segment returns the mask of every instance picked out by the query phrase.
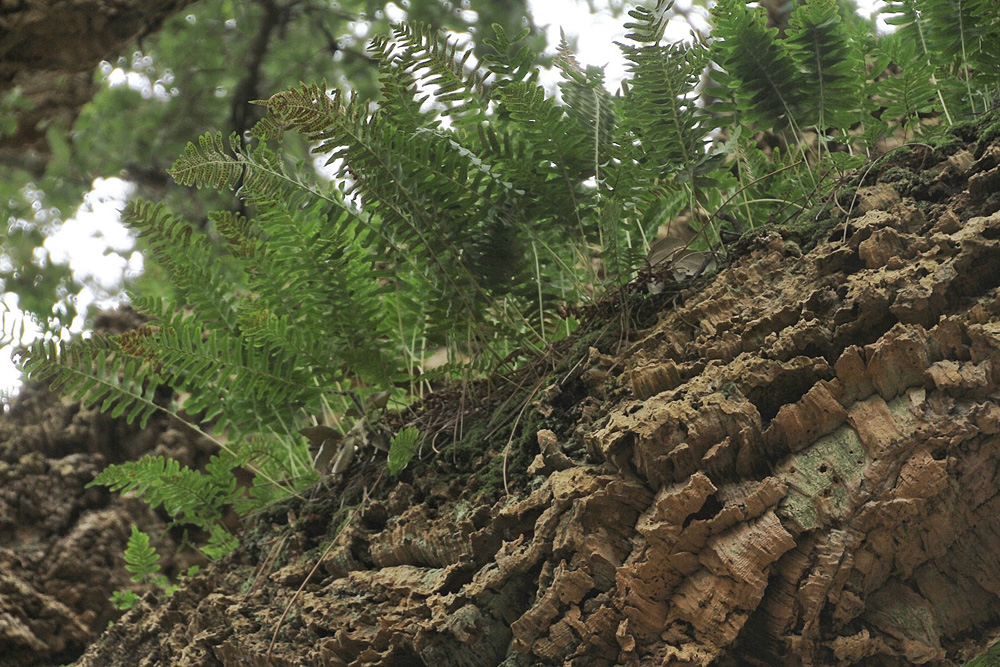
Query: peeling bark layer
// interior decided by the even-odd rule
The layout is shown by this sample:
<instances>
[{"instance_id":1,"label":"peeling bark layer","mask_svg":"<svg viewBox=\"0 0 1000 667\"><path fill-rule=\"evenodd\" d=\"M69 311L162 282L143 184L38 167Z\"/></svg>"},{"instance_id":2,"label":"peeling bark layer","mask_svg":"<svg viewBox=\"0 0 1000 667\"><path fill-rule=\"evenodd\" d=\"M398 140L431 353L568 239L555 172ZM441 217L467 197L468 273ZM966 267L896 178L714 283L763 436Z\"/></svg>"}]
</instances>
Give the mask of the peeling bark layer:
<instances>
[{"instance_id":1,"label":"peeling bark layer","mask_svg":"<svg viewBox=\"0 0 1000 667\"><path fill-rule=\"evenodd\" d=\"M982 141L966 150L914 153L894 164L895 180L858 191L854 216L830 228L827 238L806 254L779 231L764 233L751 251L636 337L621 357L592 351L567 383L556 378L535 403L538 449L519 459L523 483L510 493L472 497L473 481L427 476L398 484L387 498L365 504L320 556L324 515L277 521L269 544L254 538L240 553L167 601L135 610L86 655L85 665L178 664L272 665L884 665L956 665L980 652L1000 627L1000 342L1000 144Z\"/></svg>"},{"instance_id":2,"label":"peeling bark layer","mask_svg":"<svg viewBox=\"0 0 1000 667\"><path fill-rule=\"evenodd\" d=\"M115 58L130 41L159 29L165 19L195 0L3 0L0 4L0 96L17 87L31 108L20 115L16 132L0 140L0 151L47 151L44 143L45 129L53 120L61 119L70 125L81 108L93 95L93 71L100 61Z\"/></svg>"}]
</instances>

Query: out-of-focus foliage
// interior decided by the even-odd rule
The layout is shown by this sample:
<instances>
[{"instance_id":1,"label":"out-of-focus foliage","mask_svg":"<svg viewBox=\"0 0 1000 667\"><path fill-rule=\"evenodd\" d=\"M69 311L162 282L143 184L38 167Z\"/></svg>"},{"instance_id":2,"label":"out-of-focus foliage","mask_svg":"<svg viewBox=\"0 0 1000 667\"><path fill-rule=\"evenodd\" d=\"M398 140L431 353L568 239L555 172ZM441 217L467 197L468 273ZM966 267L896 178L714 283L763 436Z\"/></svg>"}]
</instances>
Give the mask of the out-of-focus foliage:
<instances>
[{"instance_id":1,"label":"out-of-focus foliage","mask_svg":"<svg viewBox=\"0 0 1000 667\"><path fill-rule=\"evenodd\" d=\"M207 130L244 134L260 118L260 109L249 103L301 82L324 79L371 99L378 90L377 73L364 49L369 36L387 31L390 21L418 20L476 38L496 22L515 32L523 26L531 26L535 48L541 46L543 37L532 27L525 0L452 0L390 3L383 0L204 0L170 19L159 32L139 40L132 53L94 67L97 93L70 128L54 123L45 130L50 155L21 155L0 163L0 221L8 223L0 257L0 292L17 292L22 309L35 313L43 326L53 313L53 305L63 299L59 316L49 326L66 325L75 316L65 299L81 289L65 266L53 265L42 242L79 208L95 178L122 177L136 184L136 195L169 202L173 209L204 225L210 208L233 205L233 198L208 192L196 193L168 187L167 168L191 137ZM11 131L4 120L23 103L16 90L0 101L0 134ZM287 145L291 160L308 160L307 147L301 142ZM147 284L159 275L154 268Z\"/></svg>"}]
</instances>

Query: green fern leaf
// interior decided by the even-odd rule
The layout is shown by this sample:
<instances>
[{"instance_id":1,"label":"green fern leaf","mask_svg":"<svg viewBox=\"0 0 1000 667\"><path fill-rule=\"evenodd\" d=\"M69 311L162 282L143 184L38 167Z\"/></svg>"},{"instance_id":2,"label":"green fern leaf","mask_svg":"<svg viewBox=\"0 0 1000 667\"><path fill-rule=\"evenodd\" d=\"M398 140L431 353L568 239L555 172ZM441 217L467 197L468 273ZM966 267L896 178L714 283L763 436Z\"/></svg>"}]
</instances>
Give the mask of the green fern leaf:
<instances>
[{"instance_id":1,"label":"green fern leaf","mask_svg":"<svg viewBox=\"0 0 1000 667\"><path fill-rule=\"evenodd\" d=\"M598 178L601 167L611 159L617 122L616 103L605 87L604 74L603 69L591 66L584 69L580 65L563 37L559 47L556 63L563 75L563 80L559 84L567 114L581 125L587 138L587 147L591 151L593 164L591 168Z\"/></svg>"},{"instance_id":2,"label":"green fern leaf","mask_svg":"<svg viewBox=\"0 0 1000 667\"><path fill-rule=\"evenodd\" d=\"M181 465L178 461L160 456L148 456L141 459L120 464L111 464L86 486L107 486L112 492L131 493L143 498L154 509L161 506L176 522L195 525L207 531L221 519L225 507L232 502L238 492L235 477L230 474L224 476L205 474Z\"/></svg>"},{"instance_id":3,"label":"green fern leaf","mask_svg":"<svg viewBox=\"0 0 1000 667\"><path fill-rule=\"evenodd\" d=\"M243 176L243 166L241 162L227 153L224 146L221 132L215 134L207 133L199 137L199 147L189 142L182 156L178 158L168 172L179 184L201 188L210 187L217 190L228 189L235 189ZM240 145L235 133L229 140L231 152L238 153Z\"/></svg>"},{"instance_id":4,"label":"green fern leaf","mask_svg":"<svg viewBox=\"0 0 1000 667\"><path fill-rule=\"evenodd\" d=\"M494 23L492 27L495 37L484 39L484 43L490 50L483 58L483 64L493 76L493 85L499 89L511 82L534 82L537 77L537 71L534 66L536 57L523 41L531 34L530 28L524 28L515 36L509 38L502 25Z\"/></svg>"},{"instance_id":5,"label":"green fern leaf","mask_svg":"<svg viewBox=\"0 0 1000 667\"><path fill-rule=\"evenodd\" d=\"M919 56L916 43L896 35L884 36L880 43L880 47L892 61L901 65L899 74L886 77L876 84L875 90L885 107L882 116L888 119L901 119L903 126L907 128L916 125L919 119L918 114L932 112L941 108L937 105L938 92L933 68Z\"/></svg>"},{"instance_id":6,"label":"green fern leaf","mask_svg":"<svg viewBox=\"0 0 1000 667\"><path fill-rule=\"evenodd\" d=\"M115 417L124 416L129 423L138 420L141 428L145 427L151 415L163 408L155 402L155 393L163 381L145 360L124 354L115 337L95 333L91 338L66 343L49 340L36 341L31 347L18 353L19 362L28 378L39 381L48 381L53 392L60 393L89 407L99 403L103 411L110 411Z\"/></svg>"},{"instance_id":7,"label":"green fern leaf","mask_svg":"<svg viewBox=\"0 0 1000 667\"><path fill-rule=\"evenodd\" d=\"M131 533L124 555L126 563L125 569L132 574L131 581L136 582L141 582L155 575L160 569L159 561L160 557L151 545L149 535L139 530L137 526L132 524Z\"/></svg>"},{"instance_id":8,"label":"green fern leaf","mask_svg":"<svg viewBox=\"0 0 1000 667\"><path fill-rule=\"evenodd\" d=\"M455 43L451 42L436 30L418 23L394 24L391 36L376 37L371 43L377 60L389 66L382 69L404 73L412 78L419 71L421 87L426 90L432 90L435 102L445 107L440 111L442 116L450 117L457 127L486 121L488 97L485 92L483 77L476 69L468 66L468 62L473 53L471 48L460 51ZM389 102L399 98L384 95L387 91L383 88L384 97L388 97ZM399 88L409 93L411 88L404 85ZM419 105L420 100L413 100L409 103Z\"/></svg>"},{"instance_id":9,"label":"green fern leaf","mask_svg":"<svg viewBox=\"0 0 1000 667\"><path fill-rule=\"evenodd\" d=\"M146 243L150 256L165 269L179 300L197 309L205 323L233 330L237 325L234 301L239 275L229 268L207 242L186 222L170 216L164 205L135 200L127 203L122 220L137 232Z\"/></svg>"},{"instance_id":10,"label":"green fern leaf","mask_svg":"<svg viewBox=\"0 0 1000 667\"><path fill-rule=\"evenodd\" d=\"M628 15L635 21L625 23L624 28L630 32L626 33L626 38L642 45L657 45L662 38L669 19L669 12L673 6L673 0L656 0L655 6L651 9L639 6L629 11Z\"/></svg>"},{"instance_id":11,"label":"green fern leaf","mask_svg":"<svg viewBox=\"0 0 1000 667\"><path fill-rule=\"evenodd\" d=\"M416 453L420 442L420 434L418 429L414 427L406 427L394 435L391 441L388 456L388 469L391 475L397 475L405 468Z\"/></svg>"},{"instance_id":12,"label":"green fern leaf","mask_svg":"<svg viewBox=\"0 0 1000 667\"><path fill-rule=\"evenodd\" d=\"M709 58L709 51L699 44L689 45L679 43L665 46L648 45L640 48L620 45L630 63L629 67L632 77L625 91L625 126L641 143L641 161L650 165L653 179L664 177L668 174L681 174L688 183L693 183L696 174L708 172L710 155L706 149L709 134L714 128L714 122L689 93L697 85Z\"/></svg>"},{"instance_id":13,"label":"green fern leaf","mask_svg":"<svg viewBox=\"0 0 1000 667\"><path fill-rule=\"evenodd\" d=\"M760 130L800 126L798 119L807 95L800 84L796 65L785 45L777 37L777 29L767 27L763 8L752 9L747 7L744 0L720 0L712 11L715 26L712 45L714 63L728 75L726 81L741 114L747 123L757 123Z\"/></svg>"},{"instance_id":14,"label":"green fern leaf","mask_svg":"<svg viewBox=\"0 0 1000 667\"><path fill-rule=\"evenodd\" d=\"M805 93L798 121L803 126L816 126L822 133L831 126L847 129L857 118L867 92L865 85L865 71L860 53L854 46L850 35L842 20L835 0L811 0L794 8L790 20L785 43L799 68L797 83L801 85Z\"/></svg>"}]
</instances>

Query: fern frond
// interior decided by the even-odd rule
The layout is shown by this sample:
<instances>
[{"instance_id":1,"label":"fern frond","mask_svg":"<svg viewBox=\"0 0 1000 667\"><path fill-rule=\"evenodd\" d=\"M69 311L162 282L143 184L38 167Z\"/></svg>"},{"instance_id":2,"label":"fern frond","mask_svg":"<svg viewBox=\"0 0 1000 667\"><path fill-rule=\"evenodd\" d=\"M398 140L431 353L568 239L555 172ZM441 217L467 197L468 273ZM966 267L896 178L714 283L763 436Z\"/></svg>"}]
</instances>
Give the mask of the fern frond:
<instances>
[{"instance_id":1,"label":"fern frond","mask_svg":"<svg viewBox=\"0 0 1000 667\"><path fill-rule=\"evenodd\" d=\"M207 530L218 523L225 508L238 494L236 479L227 469L224 474L207 474L182 466L177 460L158 456L147 456L135 461L109 465L86 486L107 486L109 490L123 494L130 493L142 498L154 509L161 507L177 522L191 524Z\"/></svg>"},{"instance_id":2,"label":"fern frond","mask_svg":"<svg viewBox=\"0 0 1000 667\"><path fill-rule=\"evenodd\" d=\"M139 200L132 200L127 204L122 216L124 222L133 228L146 243L151 257L165 269L179 300L197 309L206 325L234 330L237 325L235 309L235 293L239 286L232 283L239 278L230 267L226 267L212 247L197 236L189 224L170 215L163 204L155 204Z\"/></svg>"},{"instance_id":3,"label":"fern frond","mask_svg":"<svg viewBox=\"0 0 1000 667\"><path fill-rule=\"evenodd\" d=\"M939 102L949 122L953 121L955 113L949 108L985 111L989 98L998 90L1000 57L1000 8L991 0L894 0L887 3L881 12L890 15L885 21L899 28L893 37L912 43L920 61L929 67ZM976 91L974 87L985 86L988 92Z\"/></svg>"},{"instance_id":4,"label":"fern frond","mask_svg":"<svg viewBox=\"0 0 1000 667\"><path fill-rule=\"evenodd\" d=\"M421 87L433 90L435 102L444 107L439 114L451 118L457 127L486 121L488 97L484 89L484 77L477 68L467 65L473 53L471 47L461 50L438 31L423 24L404 23L393 25L392 36L381 36L373 39L372 46L376 59L391 64L391 68L418 77Z\"/></svg>"},{"instance_id":5,"label":"fern frond","mask_svg":"<svg viewBox=\"0 0 1000 667\"><path fill-rule=\"evenodd\" d=\"M989 25L982 13L983 2L975 0L890 0L881 11L885 14L894 15L886 18L886 22L897 27L897 32L902 38L912 40L919 46L918 51L932 66L946 69L957 63L965 66L975 60L975 54L980 51L984 28Z\"/></svg>"},{"instance_id":6,"label":"fern frond","mask_svg":"<svg viewBox=\"0 0 1000 667\"><path fill-rule=\"evenodd\" d=\"M121 335L121 348L129 354L156 364L159 377L175 390L189 392L190 396L181 407L190 414L203 414L203 420L216 420L216 429L221 430L231 425L241 432L253 431L255 427L297 409L320 390L311 383L308 371L298 363L295 356L278 347L246 345L244 339L222 330L205 331L198 319L186 317L164 301L159 317L161 323L155 328L144 328ZM229 385L240 387L239 393L221 396L209 389L213 387L224 387Z\"/></svg>"},{"instance_id":7,"label":"fern frond","mask_svg":"<svg viewBox=\"0 0 1000 667\"><path fill-rule=\"evenodd\" d=\"M343 159L343 177L352 182L351 191L361 193L370 214L379 220L379 241L384 249L416 265L415 256L438 268L434 275L424 274L432 286L427 295L441 299L441 312L460 312L473 319L479 318L486 291L462 247L478 221L486 218L503 191L512 187L497 179L477 156L448 135L431 128L406 129L395 125L391 116L381 111L368 115L351 101L346 106L338 92L331 97L315 86L303 86L274 97L272 111L282 124L319 143L318 151L333 152L331 159Z\"/></svg>"},{"instance_id":8,"label":"fern frond","mask_svg":"<svg viewBox=\"0 0 1000 667\"><path fill-rule=\"evenodd\" d=\"M200 148L190 141L184 152L167 172L180 184L199 188L208 187L216 190L235 189L241 180L243 173L243 164L227 153L223 144L222 132L214 134L206 133L198 138ZM229 139L231 152L238 154L240 146L238 137L234 134Z\"/></svg>"},{"instance_id":9,"label":"fern frond","mask_svg":"<svg viewBox=\"0 0 1000 667\"><path fill-rule=\"evenodd\" d=\"M628 15L635 21L625 23L624 28L630 32L626 33L626 38L642 45L657 45L662 38L669 19L669 12L674 4L673 0L656 0L655 6L651 9L639 6L629 11Z\"/></svg>"},{"instance_id":10,"label":"fern frond","mask_svg":"<svg viewBox=\"0 0 1000 667\"><path fill-rule=\"evenodd\" d=\"M90 407L99 403L102 411L109 411L115 417L124 416L128 423L138 420L141 428L145 427L151 415L162 408L156 402L156 390L164 381L144 358L127 355L122 350L116 337L95 333L91 338L70 342L40 340L18 353L19 361L27 377L40 382L49 382L52 390Z\"/></svg>"},{"instance_id":11,"label":"fern frond","mask_svg":"<svg viewBox=\"0 0 1000 667\"><path fill-rule=\"evenodd\" d=\"M230 211L214 211L209 214L209 220L213 223L216 230L225 241L230 251L236 258L252 262L260 250L260 240L251 220L242 214Z\"/></svg>"},{"instance_id":12,"label":"fern frond","mask_svg":"<svg viewBox=\"0 0 1000 667\"><path fill-rule=\"evenodd\" d=\"M148 327L117 336L96 334L89 338L67 342L38 340L30 348L19 351L18 360L27 377L39 381L47 381L52 389L89 407L99 403L101 411L110 413L114 417L124 417L129 424L137 420L144 429L150 417L157 411L172 415L214 442L224 451L231 448L178 416L178 406L166 406L157 391L169 382L180 384L178 367L167 368L160 362L171 359L148 343L163 331ZM185 407L199 407L211 413L219 411L215 404L228 408L243 395L238 393L231 401L220 400L218 395L209 390L211 378L196 379L183 378L186 386L201 394ZM258 474L270 484L280 486L272 474L251 465ZM227 381L246 382L247 374L222 379L213 386L224 386ZM253 408L260 411L259 419L264 420L269 414L257 403ZM248 408L242 414L258 414ZM180 319L184 315L179 313L174 319ZM266 367L256 360L260 369Z\"/></svg>"},{"instance_id":13,"label":"fern frond","mask_svg":"<svg viewBox=\"0 0 1000 667\"><path fill-rule=\"evenodd\" d=\"M563 74L563 79L559 84L567 114L582 126L588 138L588 146L591 150L595 177L600 180L600 167L611 159L617 121L615 101L605 87L603 68L589 66L585 69L579 64L563 36L558 49L558 54L555 62Z\"/></svg>"},{"instance_id":14,"label":"fern frond","mask_svg":"<svg viewBox=\"0 0 1000 667\"><path fill-rule=\"evenodd\" d=\"M239 188L239 196L250 204L263 207L273 203L295 204L307 198L338 204L338 200L324 193L320 190L287 173L280 155L261 144L249 149L242 149L238 135L232 134L229 138L229 152L224 146L221 133L207 133L199 138L199 147L190 142L168 172L178 184L200 188L209 187L218 190ZM272 118L270 122L280 125L277 119Z\"/></svg>"},{"instance_id":15,"label":"fern frond","mask_svg":"<svg viewBox=\"0 0 1000 667\"><path fill-rule=\"evenodd\" d=\"M493 76L493 86L499 89L512 82L523 82L532 83L537 80L538 72L534 66L536 56L523 41L530 35L530 28L525 27L515 36L509 37L501 24L494 23L491 27L494 32L494 38L485 37L483 43L491 50L483 58L483 64Z\"/></svg>"},{"instance_id":16,"label":"fern frond","mask_svg":"<svg viewBox=\"0 0 1000 667\"><path fill-rule=\"evenodd\" d=\"M200 551L213 560L217 560L230 553L238 547L238 539L223 526L217 523L211 525L209 529L209 536L205 544L199 547Z\"/></svg>"},{"instance_id":17,"label":"fern frond","mask_svg":"<svg viewBox=\"0 0 1000 667\"><path fill-rule=\"evenodd\" d=\"M796 65L787 49L777 38L777 28L766 28L766 18L763 8L749 9L743 0L720 0L712 11L714 25L712 48L714 63L728 75L726 82L742 116L749 123L757 123L759 130L777 129L801 126L797 121L807 94L799 84Z\"/></svg>"},{"instance_id":18,"label":"fern frond","mask_svg":"<svg viewBox=\"0 0 1000 667\"><path fill-rule=\"evenodd\" d=\"M691 95L709 61L709 51L700 44L687 45L678 43L664 46L648 45L641 47L620 45L629 61L631 79L625 87L625 126L641 144L641 161L653 168L652 179L664 178L669 174L681 174L688 183L693 183L695 176L708 170L709 155L706 146L710 132L714 129L714 121L696 102L696 98Z\"/></svg>"},{"instance_id":19,"label":"fern frond","mask_svg":"<svg viewBox=\"0 0 1000 667\"><path fill-rule=\"evenodd\" d=\"M917 45L913 41L894 34L883 37L880 41L880 49L891 61L900 65L898 74L888 76L875 84L875 91L885 107L882 116L887 119L901 119L904 129L916 125L919 113L928 113L939 109L936 104L939 92L935 86L934 69L918 54Z\"/></svg>"},{"instance_id":20,"label":"fern frond","mask_svg":"<svg viewBox=\"0 0 1000 667\"><path fill-rule=\"evenodd\" d=\"M867 96L864 63L841 17L835 0L810 0L792 10L785 42L800 71L796 83L801 85L805 93L798 121L803 126L816 126L822 134L831 126L846 129L856 120L864 100Z\"/></svg>"},{"instance_id":21,"label":"fern frond","mask_svg":"<svg viewBox=\"0 0 1000 667\"><path fill-rule=\"evenodd\" d=\"M969 62L976 70L974 75L985 80L991 90L996 91L1000 77L1000 6L992 0L966 0L979 32L978 36L979 40L969 57Z\"/></svg>"},{"instance_id":22,"label":"fern frond","mask_svg":"<svg viewBox=\"0 0 1000 667\"><path fill-rule=\"evenodd\" d=\"M397 475L405 468L416 453L418 448L420 438L420 434L418 429L414 427L408 427L403 429L394 435L391 441L388 459L388 469L391 475Z\"/></svg>"},{"instance_id":23,"label":"fern frond","mask_svg":"<svg viewBox=\"0 0 1000 667\"><path fill-rule=\"evenodd\" d=\"M502 155L506 171L517 175L516 186L526 192L525 201L542 203L532 215L548 217L566 233L578 234L578 241L597 242L596 235L584 225L580 214L593 190L582 185L597 174L594 156L594 130L600 128L576 122L541 86L530 82L509 82L496 96L501 112L511 123L510 132L520 139L509 145L516 153ZM523 167L515 166L519 160Z\"/></svg>"},{"instance_id":24,"label":"fern frond","mask_svg":"<svg viewBox=\"0 0 1000 667\"><path fill-rule=\"evenodd\" d=\"M627 59L630 79L623 83L623 114L622 131L616 142L622 149L612 197L602 212L605 240L615 227L625 225L638 240L655 235L657 223L649 221L649 212L657 210L665 198L681 192L687 209L695 211L702 196L700 192L719 163L719 154L708 151L709 136L718 123L698 103L694 93L709 62L709 50L700 43L662 45L652 40L662 29L663 17L649 17L656 23L637 33L647 41L638 45L617 44ZM626 276L645 259L646 243L621 244L620 261Z\"/></svg>"},{"instance_id":25,"label":"fern frond","mask_svg":"<svg viewBox=\"0 0 1000 667\"><path fill-rule=\"evenodd\" d=\"M367 106L349 97L346 102L341 92L335 88L328 96L325 85L303 84L298 87L275 94L264 103L273 122L284 129L293 129L297 132L318 141L327 129L330 118L343 115L354 121L367 115Z\"/></svg>"},{"instance_id":26,"label":"fern frond","mask_svg":"<svg viewBox=\"0 0 1000 667\"><path fill-rule=\"evenodd\" d=\"M379 65L380 96L378 107L393 118L395 123L401 128L411 131L435 122L435 114L432 104L427 104L432 95L425 89L418 88L418 78L415 72L405 68L394 66L394 57L395 43L386 35L381 42L378 36L371 41L370 48L374 50L374 56Z\"/></svg>"},{"instance_id":27,"label":"fern frond","mask_svg":"<svg viewBox=\"0 0 1000 667\"><path fill-rule=\"evenodd\" d=\"M160 556L150 544L149 535L141 531L133 523L130 535L124 555L126 563L125 569L132 574L131 581L140 582L154 575L160 571Z\"/></svg>"}]
</instances>

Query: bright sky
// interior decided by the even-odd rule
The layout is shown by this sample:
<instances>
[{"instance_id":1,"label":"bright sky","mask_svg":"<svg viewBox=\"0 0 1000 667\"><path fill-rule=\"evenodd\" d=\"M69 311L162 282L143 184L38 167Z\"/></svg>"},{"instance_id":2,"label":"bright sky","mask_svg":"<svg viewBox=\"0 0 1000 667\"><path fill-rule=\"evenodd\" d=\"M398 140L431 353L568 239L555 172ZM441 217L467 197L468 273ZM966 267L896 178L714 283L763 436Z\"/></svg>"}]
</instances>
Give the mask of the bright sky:
<instances>
[{"instance_id":1,"label":"bright sky","mask_svg":"<svg viewBox=\"0 0 1000 667\"><path fill-rule=\"evenodd\" d=\"M117 178L97 178L80 208L44 243L51 262L69 265L76 279L93 286L84 288L76 300L81 306L93 303L100 307L114 306L121 297L120 290L124 278L140 275L143 265L130 234L120 222L120 213L131 190L130 184ZM609 88L615 91L624 73L624 60L614 42L623 40L625 16L613 18L607 8L591 14L584 0L529 0L536 24L545 28L552 51L559 42L561 27L569 38L577 37L577 58L584 65L606 66L606 78ZM146 77L105 64L103 72L111 86L129 86L147 97L163 98L176 91L154 90ZM0 348L0 392L16 391L20 384L19 375L9 356L12 347ZM1 299L8 312L3 315L3 331L8 335L20 319L15 296L8 294ZM708 14L702 7L692 7L691 0L677 0L675 6L682 13L688 14L699 29L707 29L704 17ZM680 40L688 37L691 27L682 21L668 23L666 39ZM861 14L868 15L880 0L859 0ZM38 329L25 322L25 343L37 336ZM71 329L76 332L82 331L83 321L74 321ZM607 7L607 1L597 0L594 5ZM552 73L552 82L558 78Z\"/></svg>"}]
</instances>

